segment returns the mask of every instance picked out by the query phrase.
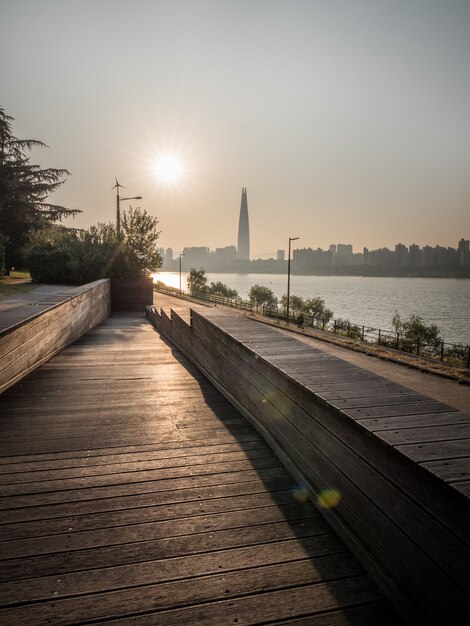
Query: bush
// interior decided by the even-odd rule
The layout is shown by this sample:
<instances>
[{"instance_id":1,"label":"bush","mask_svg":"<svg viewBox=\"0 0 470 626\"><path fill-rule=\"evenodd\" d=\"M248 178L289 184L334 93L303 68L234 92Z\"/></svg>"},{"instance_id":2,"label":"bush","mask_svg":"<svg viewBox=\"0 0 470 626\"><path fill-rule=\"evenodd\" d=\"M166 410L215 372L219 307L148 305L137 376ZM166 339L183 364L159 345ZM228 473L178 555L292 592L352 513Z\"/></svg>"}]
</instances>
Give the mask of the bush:
<instances>
[{"instance_id":1,"label":"bush","mask_svg":"<svg viewBox=\"0 0 470 626\"><path fill-rule=\"evenodd\" d=\"M312 325L317 325L328 324L333 317L333 312L325 306L325 301L319 297L308 299L305 302L304 309L305 311L312 321Z\"/></svg>"},{"instance_id":2,"label":"bush","mask_svg":"<svg viewBox=\"0 0 470 626\"><path fill-rule=\"evenodd\" d=\"M214 295L218 295L226 298L233 299L237 298L238 292L234 289L229 288L228 286L220 281L215 282L217 283L212 282L208 288L208 292Z\"/></svg>"},{"instance_id":3,"label":"bush","mask_svg":"<svg viewBox=\"0 0 470 626\"><path fill-rule=\"evenodd\" d=\"M68 267L70 259L69 255L65 250L57 248L48 243L41 244L43 245L38 244L31 249L28 255L28 260L32 281L39 283L62 284L71 283Z\"/></svg>"},{"instance_id":4,"label":"bush","mask_svg":"<svg viewBox=\"0 0 470 626\"><path fill-rule=\"evenodd\" d=\"M32 280L36 282L67 284L83 284L103 278L134 278L147 276L161 266L161 258L155 246L159 235L156 229L157 220L140 209L130 209L124 213L122 222L123 240L118 242L114 224L99 224L86 230L78 230L55 227L37 232L32 236L27 257Z\"/></svg>"},{"instance_id":5,"label":"bush","mask_svg":"<svg viewBox=\"0 0 470 626\"><path fill-rule=\"evenodd\" d=\"M407 351L411 351L419 343L424 346L431 348L436 351L440 349L440 345L442 341L439 328L433 324L426 324L420 316L414 314L403 320L396 311L392 319L392 324L395 331L400 336L402 348Z\"/></svg>"},{"instance_id":6,"label":"bush","mask_svg":"<svg viewBox=\"0 0 470 626\"><path fill-rule=\"evenodd\" d=\"M205 271L203 268L199 269L191 268L189 275L187 279L187 284L191 294L201 293L205 293L207 290L207 279Z\"/></svg>"},{"instance_id":7,"label":"bush","mask_svg":"<svg viewBox=\"0 0 470 626\"><path fill-rule=\"evenodd\" d=\"M249 295L249 299L251 303L257 306L264 306L271 307L277 305L277 300L272 290L267 287L257 284L256 284L250 288Z\"/></svg>"}]
</instances>

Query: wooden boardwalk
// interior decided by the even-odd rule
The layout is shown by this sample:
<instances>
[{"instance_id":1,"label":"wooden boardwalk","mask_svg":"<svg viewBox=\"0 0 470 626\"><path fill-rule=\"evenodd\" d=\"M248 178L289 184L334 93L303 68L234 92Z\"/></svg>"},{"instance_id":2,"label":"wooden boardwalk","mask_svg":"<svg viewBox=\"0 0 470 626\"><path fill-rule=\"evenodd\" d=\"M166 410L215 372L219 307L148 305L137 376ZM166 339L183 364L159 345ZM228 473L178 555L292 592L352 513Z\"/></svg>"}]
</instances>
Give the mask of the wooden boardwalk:
<instances>
[{"instance_id":1,"label":"wooden boardwalk","mask_svg":"<svg viewBox=\"0 0 470 626\"><path fill-rule=\"evenodd\" d=\"M7 625L77 624L92 623L150 625L292 624L318 626L398 625L402 623L371 579L323 520L267 446L238 413L181 354L160 337L142 316L114 316L0 396L1 431L0 488L0 623Z\"/></svg>"},{"instance_id":2,"label":"wooden boardwalk","mask_svg":"<svg viewBox=\"0 0 470 626\"><path fill-rule=\"evenodd\" d=\"M155 310L150 316L157 327L162 329L266 434L279 456L293 462L295 474L302 476L316 490L335 488L340 496L337 506L324 512L328 520L351 546L358 540L364 549L361 557L411 622L425 626L466 626L470 612L469 564L470 476L470 415L448 404L375 373L373 367L362 368L323 349L306 344L273 328L217 307L193 312L191 328L175 314L171 319ZM436 388L442 380L434 377Z\"/></svg>"}]
</instances>

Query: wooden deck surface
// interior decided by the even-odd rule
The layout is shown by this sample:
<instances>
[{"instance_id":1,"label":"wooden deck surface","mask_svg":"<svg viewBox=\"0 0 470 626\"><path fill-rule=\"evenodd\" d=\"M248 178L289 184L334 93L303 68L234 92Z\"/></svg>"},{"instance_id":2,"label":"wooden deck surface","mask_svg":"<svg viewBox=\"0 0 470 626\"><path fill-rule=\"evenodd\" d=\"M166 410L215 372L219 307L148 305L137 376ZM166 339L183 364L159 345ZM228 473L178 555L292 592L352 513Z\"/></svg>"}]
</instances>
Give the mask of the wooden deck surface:
<instances>
[{"instance_id":1,"label":"wooden deck surface","mask_svg":"<svg viewBox=\"0 0 470 626\"><path fill-rule=\"evenodd\" d=\"M72 624L95 623L145 625L300 624L318 626L402 624L373 582L313 507L257 433L179 352L162 339L142 316L122 315L110 318L0 397L1 432L0 487L0 623L7 625Z\"/></svg>"},{"instance_id":2,"label":"wooden deck surface","mask_svg":"<svg viewBox=\"0 0 470 626\"><path fill-rule=\"evenodd\" d=\"M367 370L318 348L306 344L262 324L257 324L242 316L229 315L216 309L211 309L204 313L233 337L312 391L321 400L337 408L344 414L430 472L454 489L469 497L470 493L470 414L375 373L371 369ZM436 386L441 381L434 377Z\"/></svg>"},{"instance_id":3,"label":"wooden deck surface","mask_svg":"<svg viewBox=\"0 0 470 626\"><path fill-rule=\"evenodd\" d=\"M58 304L82 291L82 287L73 287L54 285L31 285L31 291L10 295L0 297L0 332L13 327L22 323L26 320Z\"/></svg>"}]
</instances>

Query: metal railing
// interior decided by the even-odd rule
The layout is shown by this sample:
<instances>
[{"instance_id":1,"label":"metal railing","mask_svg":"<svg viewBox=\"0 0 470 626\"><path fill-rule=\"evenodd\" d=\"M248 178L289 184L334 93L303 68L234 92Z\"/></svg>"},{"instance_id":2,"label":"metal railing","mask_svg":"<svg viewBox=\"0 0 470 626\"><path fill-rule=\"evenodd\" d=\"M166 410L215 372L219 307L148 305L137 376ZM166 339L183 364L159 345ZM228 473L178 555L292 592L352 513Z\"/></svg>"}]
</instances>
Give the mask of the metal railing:
<instances>
[{"instance_id":1,"label":"metal railing","mask_svg":"<svg viewBox=\"0 0 470 626\"><path fill-rule=\"evenodd\" d=\"M441 362L450 366L470 369L470 345L440 341L426 343L418 334L414 337L405 336L392 330L385 330L357 324L340 318L329 320L312 318L308 319L304 314L305 319L301 327L319 330L355 340L382 346L390 349L415 355L423 358ZM259 314L272 319L276 319L278 323L286 322L286 313L284 309L276 307L259 306L250 301L245 301L239 298L233 299L227 298L220 295L203 292L194 292L190 294L177 290L155 287L156 291L188 299L196 298L236 309ZM295 309L291 318L291 324L296 326L295 317Z\"/></svg>"}]
</instances>

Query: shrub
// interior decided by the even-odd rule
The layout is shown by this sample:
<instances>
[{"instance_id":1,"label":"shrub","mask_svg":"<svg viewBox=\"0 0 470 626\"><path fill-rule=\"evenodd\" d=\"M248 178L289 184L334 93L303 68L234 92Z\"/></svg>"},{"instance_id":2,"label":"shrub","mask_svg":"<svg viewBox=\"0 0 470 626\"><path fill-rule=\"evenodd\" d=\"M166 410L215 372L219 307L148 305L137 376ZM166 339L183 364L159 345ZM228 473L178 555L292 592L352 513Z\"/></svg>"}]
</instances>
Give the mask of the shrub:
<instances>
[{"instance_id":1,"label":"shrub","mask_svg":"<svg viewBox=\"0 0 470 626\"><path fill-rule=\"evenodd\" d=\"M123 236L122 241L118 241L114 224L106 224L100 223L85 230L68 229L61 227L54 227L37 232L31 238L27 257L33 282L72 284L82 284L103 278L133 278L145 276L159 268L161 264L161 258L155 246L160 232L156 231L158 221L142 210L131 208L123 214L122 228Z\"/></svg>"},{"instance_id":2,"label":"shrub","mask_svg":"<svg viewBox=\"0 0 470 626\"><path fill-rule=\"evenodd\" d=\"M220 281L215 282L217 283L212 282L208 288L208 292L214 295L218 295L226 298L233 299L237 298L238 292L234 289L229 288L228 286Z\"/></svg>"},{"instance_id":3,"label":"shrub","mask_svg":"<svg viewBox=\"0 0 470 626\"><path fill-rule=\"evenodd\" d=\"M191 294L202 293L207 292L207 279L205 271L202 267L198 270L194 268L191 268L187 281L188 287L191 293Z\"/></svg>"},{"instance_id":4,"label":"shrub","mask_svg":"<svg viewBox=\"0 0 470 626\"><path fill-rule=\"evenodd\" d=\"M392 319L392 324L395 332L399 334L402 342L403 349L410 351L419 343L435 350L439 350L442 340L439 328L433 324L426 324L420 316L414 314L403 320L396 311Z\"/></svg>"},{"instance_id":5,"label":"shrub","mask_svg":"<svg viewBox=\"0 0 470 626\"><path fill-rule=\"evenodd\" d=\"M249 299L251 303L257 306L267 306L269 307L277 305L277 300L272 290L267 287L257 284L256 284L250 288L249 295Z\"/></svg>"}]
</instances>

